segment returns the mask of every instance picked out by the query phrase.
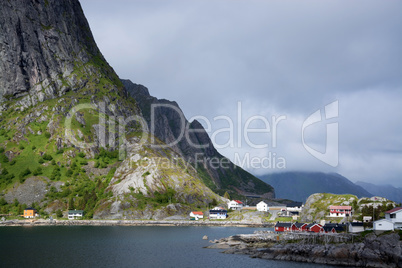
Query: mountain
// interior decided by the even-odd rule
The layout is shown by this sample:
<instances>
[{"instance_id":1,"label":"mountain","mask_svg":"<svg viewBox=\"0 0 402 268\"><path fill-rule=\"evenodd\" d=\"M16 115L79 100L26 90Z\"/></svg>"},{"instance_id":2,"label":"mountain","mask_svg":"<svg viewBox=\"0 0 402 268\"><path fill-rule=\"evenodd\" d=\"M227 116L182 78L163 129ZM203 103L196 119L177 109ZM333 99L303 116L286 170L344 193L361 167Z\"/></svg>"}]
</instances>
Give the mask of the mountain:
<instances>
[{"instance_id":1,"label":"mountain","mask_svg":"<svg viewBox=\"0 0 402 268\"><path fill-rule=\"evenodd\" d=\"M0 213L5 214L21 215L23 207L32 206L38 209L41 215L54 215L56 211L65 211L72 208L85 210L87 218L106 218L161 219L179 215L183 216L193 209L207 208L211 204L224 204L227 200L218 195L228 191L238 195L250 193L273 197L273 188L230 162L227 169L214 169L203 162L199 163L192 154L196 152L201 159L216 157L220 161L228 160L217 153L201 125L197 122L182 122L190 127L182 132L191 139L169 145L171 140L178 137L176 117L184 118L183 113L173 114L167 109L157 109L155 128L149 115L151 103L168 103L178 107L176 103L157 99L149 95L145 88L126 81L122 82L103 57L95 42L78 0L17 0L0 2L0 52L1 56L0 69ZM207 145L199 149L192 149L197 145Z\"/></svg>"},{"instance_id":2,"label":"mountain","mask_svg":"<svg viewBox=\"0 0 402 268\"><path fill-rule=\"evenodd\" d=\"M372 193L377 196L381 196L398 203L402 203L402 190L401 188L397 188L390 185L377 185L365 182L358 181L355 184L360 186L370 193Z\"/></svg>"},{"instance_id":3,"label":"mountain","mask_svg":"<svg viewBox=\"0 0 402 268\"><path fill-rule=\"evenodd\" d=\"M188 122L177 103L163 99L158 99L150 95L148 89L141 85L135 84L128 80L122 80L123 84L131 95L137 102L152 134L160 140L169 145L177 153L181 155L196 168L198 172L203 178L204 183L213 190L222 195L227 191L233 196L237 194L244 195L259 195L264 198L274 198L274 192L273 188L239 167L234 165L230 160L221 155L214 147L208 135L202 126L198 121ZM223 163L217 166L216 163Z\"/></svg>"},{"instance_id":4,"label":"mountain","mask_svg":"<svg viewBox=\"0 0 402 268\"><path fill-rule=\"evenodd\" d=\"M263 176L259 178L274 187L277 198L287 199L304 202L311 194L318 193L349 194L355 195L358 197L369 197L373 196L372 194L352 182L346 178L338 174L332 173L329 174L316 172L286 172L282 173L276 173Z\"/></svg>"}]
</instances>

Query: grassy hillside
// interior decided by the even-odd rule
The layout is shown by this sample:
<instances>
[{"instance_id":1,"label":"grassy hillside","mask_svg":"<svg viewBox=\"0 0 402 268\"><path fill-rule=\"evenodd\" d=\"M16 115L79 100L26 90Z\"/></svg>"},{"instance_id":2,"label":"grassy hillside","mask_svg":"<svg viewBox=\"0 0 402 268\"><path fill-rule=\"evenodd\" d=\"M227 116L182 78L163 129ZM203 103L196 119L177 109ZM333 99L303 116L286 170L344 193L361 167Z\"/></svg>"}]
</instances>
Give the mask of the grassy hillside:
<instances>
[{"instance_id":1,"label":"grassy hillside","mask_svg":"<svg viewBox=\"0 0 402 268\"><path fill-rule=\"evenodd\" d=\"M375 219L379 219L380 217L384 217L384 212L391 209L397 205L393 202L384 198L358 198L357 196L348 194L344 195L340 195L325 193L317 193L310 196L307 200L304 208L301 214L301 220L307 222L323 220L338 222L347 220L346 218L335 217L329 217L329 208L331 205L336 206L352 206L352 210L353 216L348 219L349 220L362 220L363 216L373 216L373 206L376 208L374 209L375 215Z\"/></svg>"}]
</instances>

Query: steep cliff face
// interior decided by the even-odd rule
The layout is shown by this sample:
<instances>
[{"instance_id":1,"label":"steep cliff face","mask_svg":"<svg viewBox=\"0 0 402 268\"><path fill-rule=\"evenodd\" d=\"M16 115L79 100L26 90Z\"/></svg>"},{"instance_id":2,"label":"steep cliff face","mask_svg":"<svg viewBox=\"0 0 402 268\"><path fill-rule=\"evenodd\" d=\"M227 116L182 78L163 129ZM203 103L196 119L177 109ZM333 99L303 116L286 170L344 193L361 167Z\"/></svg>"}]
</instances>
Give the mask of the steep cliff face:
<instances>
[{"instance_id":1,"label":"steep cliff face","mask_svg":"<svg viewBox=\"0 0 402 268\"><path fill-rule=\"evenodd\" d=\"M197 169L203 175L204 181L211 189L223 195L225 191L232 193L243 195L259 195L266 198L271 198L275 197L274 191L272 187L234 164L219 153L214 147L206 131L198 121L188 122L184 114L176 102L169 101L164 99L158 99L150 95L148 89L144 86L132 83L130 80L121 80L128 92L137 102L152 134L165 143L170 145L171 148L181 155Z\"/></svg>"},{"instance_id":2,"label":"steep cliff face","mask_svg":"<svg viewBox=\"0 0 402 268\"><path fill-rule=\"evenodd\" d=\"M118 77L99 52L78 0L57 1L53 0L18 0L0 2L0 97L0 213L21 215L22 203L35 206L44 215L53 213L58 209L64 210L73 208L85 210L88 218L164 218L176 215L188 215L189 210L206 208L211 204L223 204L227 201L209 189L225 189L234 181L233 189L245 189L256 190L258 185L253 176L240 169L214 171L207 168L187 165L193 152L192 145L180 142L172 145L166 144L177 137L177 116L169 110L158 110L155 130L150 133L141 125L141 118L150 118L146 108L149 103L160 101L150 96L145 87L139 87L136 94L129 94ZM217 154L205 132L191 134L191 140L200 144L210 144L209 148L198 151L204 156L213 156ZM203 130L199 123L193 122L189 127ZM230 180L230 174L238 174L238 181ZM164 101L177 107L175 103Z\"/></svg>"},{"instance_id":3,"label":"steep cliff face","mask_svg":"<svg viewBox=\"0 0 402 268\"><path fill-rule=\"evenodd\" d=\"M88 76L106 76L111 79L117 79L112 69L107 64L94 41L87 21L82 11L81 6L78 0L67 0L63 1L53 0L13 0L13 1L0 1L0 58L0 101L7 99L25 96L23 103L27 106L32 105L47 99L62 95L71 90L75 91L84 88L88 81ZM92 62L93 67L85 65Z\"/></svg>"}]
</instances>

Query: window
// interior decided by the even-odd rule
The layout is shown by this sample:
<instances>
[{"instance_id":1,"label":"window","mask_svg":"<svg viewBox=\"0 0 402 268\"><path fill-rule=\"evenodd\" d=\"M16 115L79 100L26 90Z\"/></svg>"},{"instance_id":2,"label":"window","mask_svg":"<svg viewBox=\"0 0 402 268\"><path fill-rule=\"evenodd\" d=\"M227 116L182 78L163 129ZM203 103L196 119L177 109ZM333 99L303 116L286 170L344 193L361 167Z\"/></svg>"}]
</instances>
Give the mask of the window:
<instances>
[{"instance_id":1,"label":"window","mask_svg":"<svg viewBox=\"0 0 402 268\"><path fill-rule=\"evenodd\" d=\"M390 218L396 218L396 214L390 214Z\"/></svg>"}]
</instances>

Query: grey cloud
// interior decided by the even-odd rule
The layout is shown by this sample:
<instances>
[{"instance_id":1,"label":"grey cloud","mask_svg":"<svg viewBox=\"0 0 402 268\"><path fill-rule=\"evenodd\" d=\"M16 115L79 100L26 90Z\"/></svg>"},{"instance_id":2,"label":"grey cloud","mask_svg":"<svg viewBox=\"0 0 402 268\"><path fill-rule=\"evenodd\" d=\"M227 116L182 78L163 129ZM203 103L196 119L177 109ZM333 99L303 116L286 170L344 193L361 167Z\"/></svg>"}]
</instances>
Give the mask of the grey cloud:
<instances>
[{"instance_id":1,"label":"grey cloud","mask_svg":"<svg viewBox=\"0 0 402 268\"><path fill-rule=\"evenodd\" d=\"M402 24L402 2L398 1L231 1L227 0L193 1L131 1L81 0L82 4L98 44L109 62L121 77L146 85L154 96L177 101L187 116L202 115L212 120L214 131L225 126L224 122L214 122L212 118L223 114L235 118L237 101L242 101L245 117L260 114L268 118L274 115L286 115L288 119L281 127L277 154L287 157L289 170L305 169L338 172L353 180L364 180L372 182L380 179L402 187L402 182L398 179L402 174L401 150L402 114L400 108L402 104L402 36L400 32ZM340 164L338 168L332 168L312 158L304 149L301 143L301 124L309 115L334 100L339 100ZM233 159L235 152L250 153L257 156L267 155L267 151L244 147L220 149L222 153ZM311 131L308 141L321 148L325 142L325 123L316 126L316 132ZM272 171L259 169L252 172L260 174ZM256 135L255 140L263 142L266 137ZM224 143L226 136L220 135L217 142Z\"/></svg>"}]
</instances>

